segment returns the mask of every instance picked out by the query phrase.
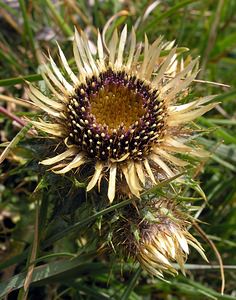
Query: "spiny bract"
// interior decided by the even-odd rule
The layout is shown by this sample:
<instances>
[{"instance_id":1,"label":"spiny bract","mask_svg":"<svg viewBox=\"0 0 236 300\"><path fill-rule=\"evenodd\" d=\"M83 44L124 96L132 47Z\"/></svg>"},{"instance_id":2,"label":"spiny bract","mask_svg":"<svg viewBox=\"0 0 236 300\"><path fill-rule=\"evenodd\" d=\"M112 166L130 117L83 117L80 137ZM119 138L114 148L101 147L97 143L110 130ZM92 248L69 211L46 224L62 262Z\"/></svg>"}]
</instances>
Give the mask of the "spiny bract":
<instances>
[{"instance_id":1,"label":"spiny bract","mask_svg":"<svg viewBox=\"0 0 236 300\"><path fill-rule=\"evenodd\" d=\"M49 56L50 67L46 63L42 69L42 75L51 93L50 98L33 85L29 85L29 96L34 103L48 114L49 118L33 121L35 127L59 139L64 141L65 151L41 162L45 165L52 165L52 169L55 173L62 174L72 170L77 170L84 164L89 163L94 165L94 173L87 186L88 191L101 182L102 177L106 177L108 181L108 197L111 203L115 198L117 182L125 181L129 189L129 193L139 197L140 193L148 180L154 184L159 180L177 175L178 169L188 163L174 156L175 152L196 156L204 156L204 151L185 145L186 130L184 125L213 108L215 104L205 104L211 100L212 96L204 97L185 104L175 104L186 96L187 89L198 73L197 67L198 59L192 60L188 64L182 60L178 62L178 56L172 42L164 43L161 37L150 44L145 36L144 47L136 42L135 30L127 37L126 25L120 34L115 30L107 47L98 32L97 47L97 54L93 55L90 49L88 40L84 33L75 32L73 46L74 57L78 70L78 74L73 72L59 46L61 69L56 65L53 59ZM163 56L163 51L168 54Z\"/></svg>"}]
</instances>

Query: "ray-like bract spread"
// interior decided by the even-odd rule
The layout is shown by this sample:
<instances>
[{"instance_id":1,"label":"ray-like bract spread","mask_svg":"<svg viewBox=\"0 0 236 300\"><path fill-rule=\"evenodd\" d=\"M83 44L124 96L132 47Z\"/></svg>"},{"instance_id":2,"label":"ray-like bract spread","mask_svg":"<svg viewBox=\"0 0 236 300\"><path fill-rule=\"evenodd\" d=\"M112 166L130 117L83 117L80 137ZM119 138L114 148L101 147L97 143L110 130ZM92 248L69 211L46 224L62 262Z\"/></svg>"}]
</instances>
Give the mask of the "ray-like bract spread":
<instances>
[{"instance_id":1,"label":"ray-like bract spread","mask_svg":"<svg viewBox=\"0 0 236 300\"><path fill-rule=\"evenodd\" d=\"M55 173L63 174L72 170L77 170L84 164L88 163L94 165L94 172L87 186L88 191L95 187L102 177L106 177L108 181L108 197L111 203L115 197L120 178L124 177L131 194L139 197L140 193L145 187L145 183L148 179L154 184L162 178L169 178L176 175L180 168L185 166L187 162L174 155L179 154L186 154L199 157L206 155L204 151L185 144L186 140L183 136L186 127L195 119L213 108L215 104L210 103L212 96L204 97L185 104L181 103L181 99L187 94L189 86L197 75L198 58L186 63L177 56L177 48L171 43L164 43L162 36L150 44L146 35L143 48L141 43L137 43L134 28L129 36L126 25L120 34L115 29L106 48L99 32L97 40L97 55L92 54L86 34L75 31L73 46L73 52L78 72L73 71L58 44L60 66L49 55L49 63L41 67L43 77L52 96L46 95L33 85L29 86L29 95L32 101L50 116L44 120L33 121L35 127L55 137L65 141L65 151L45 160L40 163L51 166ZM163 51L168 54L163 56Z\"/></svg>"}]
</instances>

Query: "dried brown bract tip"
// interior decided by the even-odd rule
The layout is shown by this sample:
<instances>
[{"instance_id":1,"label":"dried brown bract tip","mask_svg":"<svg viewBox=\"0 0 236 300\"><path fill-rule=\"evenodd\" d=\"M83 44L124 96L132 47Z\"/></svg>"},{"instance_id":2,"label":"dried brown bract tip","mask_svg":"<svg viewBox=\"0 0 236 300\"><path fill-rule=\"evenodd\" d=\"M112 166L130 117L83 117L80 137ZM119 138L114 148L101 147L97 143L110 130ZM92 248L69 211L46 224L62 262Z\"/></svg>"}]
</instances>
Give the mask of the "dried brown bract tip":
<instances>
[{"instance_id":1,"label":"dried brown bract tip","mask_svg":"<svg viewBox=\"0 0 236 300\"><path fill-rule=\"evenodd\" d=\"M190 251L189 246L195 248L206 261L207 259L201 245L188 231L187 227L191 224L191 219L186 212L182 212L179 206L175 204L172 200L162 199L164 200L155 200L150 204L140 207L138 213L135 207L130 207L122 217L116 222L115 226L112 230L112 235L113 239L111 241L113 248L116 252L121 253L122 257L130 257L139 262L142 267L149 273L155 276L159 276L163 277L163 273L168 273L172 275L178 274L175 262L179 265L180 270L185 274L184 265L188 257Z\"/></svg>"}]
</instances>

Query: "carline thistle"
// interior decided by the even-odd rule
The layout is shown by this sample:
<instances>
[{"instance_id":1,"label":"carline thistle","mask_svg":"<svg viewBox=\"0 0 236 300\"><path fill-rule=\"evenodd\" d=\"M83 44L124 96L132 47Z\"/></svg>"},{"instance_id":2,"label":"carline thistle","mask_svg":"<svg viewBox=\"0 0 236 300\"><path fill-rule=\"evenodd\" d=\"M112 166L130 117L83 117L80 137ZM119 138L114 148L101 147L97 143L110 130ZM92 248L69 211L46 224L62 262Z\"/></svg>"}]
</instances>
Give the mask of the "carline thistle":
<instances>
[{"instance_id":1,"label":"carline thistle","mask_svg":"<svg viewBox=\"0 0 236 300\"><path fill-rule=\"evenodd\" d=\"M64 142L64 151L42 161L44 165L51 166L51 170L58 174L64 174L70 171L78 171L82 165L89 164L95 168L87 186L87 192L100 184L103 177L107 182L107 195L110 202L114 200L120 183L125 184L127 188L129 196L140 197L140 193L146 185L155 184L161 180L175 176L188 162L175 154L186 154L197 157L204 157L207 153L198 147L194 147L188 143L186 133L191 132L190 125L191 121L213 108L217 104L209 102L214 96L203 97L187 103L181 102L188 92L189 85L193 82L198 72L198 58L189 62L180 59L172 42L164 42L162 36L150 44L145 35L144 45L136 42L136 34L133 28L128 39L127 25L119 35L115 28L107 48L98 31L97 46L97 54L93 55L90 49L88 39L83 32L79 33L75 30L73 45L73 52L78 72L72 71L60 47L58 45L61 68L57 66L53 59L49 55L49 65L45 64L41 69L43 78L50 92L50 97L33 85L29 84L29 96L32 101L47 114L44 118L32 122L35 127Z\"/></svg>"}]
</instances>

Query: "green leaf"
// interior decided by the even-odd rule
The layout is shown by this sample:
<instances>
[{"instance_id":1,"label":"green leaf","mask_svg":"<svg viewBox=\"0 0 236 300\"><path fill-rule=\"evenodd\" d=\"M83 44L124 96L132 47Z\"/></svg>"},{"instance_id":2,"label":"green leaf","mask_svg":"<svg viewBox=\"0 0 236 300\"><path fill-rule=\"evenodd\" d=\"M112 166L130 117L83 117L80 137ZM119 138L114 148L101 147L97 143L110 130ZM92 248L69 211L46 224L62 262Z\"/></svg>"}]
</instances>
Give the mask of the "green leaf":
<instances>
[{"instance_id":1,"label":"green leaf","mask_svg":"<svg viewBox=\"0 0 236 300\"><path fill-rule=\"evenodd\" d=\"M117 204L111 206L105 209L100 211L89 217L72 225L60 232L49 238L44 242L42 246L46 247L52 244L56 241L59 240L70 233L85 225L95 221L100 217L118 209L127 205L131 203L136 200L138 199L136 198L132 198L123 201ZM144 192L141 196L142 196L155 193L163 187L167 185L177 178L183 175L183 173L181 173L169 179L163 181L154 187Z\"/></svg>"},{"instance_id":2,"label":"green leaf","mask_svg":"<svg viewBox=\"0 0 236 300\"><path fill-rule=\"evenodd\" d=\"M141 274L142 270L141 266L140 268L139 266L136 271L130 281L128 285L125 289L122 296L121 295L121 300L128 300L130 295L134 288Z\"/></svg>"},{"instance_id":3,"label":"green leaf","mask_svg":"<svg viewBox=\"0 0 236 300\"><path fill-rule=\"evenodd\" d=\"M197 0L185 0L180 2L179 2L168 10L163 13L160 15L154 17L153 21L149 22L146 27L145 25L144 31L147 31L151 29L157 25L157 23L161 21L162 19L167 18L178 12L180 9L194 2L199 1Z\"/></svg>"},{"instance_id":4,"label":"green leaf","mask_svg":"<svg viewBox=\"0 0 236 300\"><path fill-rule=\"evenodd\" d=\"M13 150L20 141L21 140L25 137L26 133L31 129L32 125L33 124L29 123L23 127L12 140L4 150L1 154L0 157L0 164L5 160L11 150Z\"/></svg>"},{"instance_id":5,"label":"green leaf","mask_svg":"<svg viewBox=\"0 0 236 300\"><path fill-rule=\"evenodd\" d=\"M76 274L79 275L85 272L91 273L93 274L97 272L101 272L105 268L103 264L99 263L86 263L86 260L89 260L94 257L94 253L90 254L86 254L79 257L75 259L69 260L60 260L50 263L35 267L32 278L31 283L33 284L42 285L46 282L48 283L52 281L64 281L68 279L70 280L72 274ZM23 287L25 278L28 273L24 272L14 276L7 281L0 283L0 298L7 296L11 291L22 288Z\"/></svg>"},{"instance_id":6,"label":"green leaf","mask_svg":"<svg viewBox=\"0 0 236 300\"><path fill-rule=\"evenodd\" d=\"M214 128L214 135L219 138L223 139L226 144L230 144L231 143L236 144L236 140L235 136L232 135L224 129L219 127L218 127L208 119L204 117L198 117L199 123L208 128Z\"/></svg>"},{"instance_id":7,"label":"green leaf","mask_svg":"<svg viewBox=\"0 0 236 300\"><path fill-rule=\"evenodd\" d=\"M73 36L73 32L65 21L63 17L60 14L56 8L56 4L52 4L54 3L50 0L45 0L45 3L48 7L52 14L54 18L58 24L64 34L69 37L72 36Z\"/></svg>"},{"instance_id":8,"label":"green leaf","mask_svg":"<svg viewBox=\"0 0 236 300\"><path fill-rule=\"evenodd\" d=\"M219 39L212 51L211 53L211 57L213 58L221 55L225 52L235 47L236 45L236 34L234 31L233 33L226 35L223 39Z\"/></svg>"},{"instance_id":9,"label":"green leaf","mask_svg":"<svg viewBox=\"0 0 236 300\"><path fill-rule=\"evenodd\" d=\"M5 79L1 79L0 82L0 86L12 86L21 83L25 83L26 81L33 82L42 80L42 76L39 74L33 74L31 75L22 76L18 77Z\"/></svg>"},{"instance_id":10,"label":"green leaf","mask_svg":"<svg viewBox=\"0 0 236 300\"><path fill-rule=\"evenodd\" d=\"M28 40L29 42L34 56L34 60L37 61L36 51L35 42L34 42L35 40L33 36L32 27L29 22L28 16L27 14L25 0L19 0L20 7L21 9L24 22L24 33L23 37L25 41L25 44Z\"/></svg>"}]
</instances>

